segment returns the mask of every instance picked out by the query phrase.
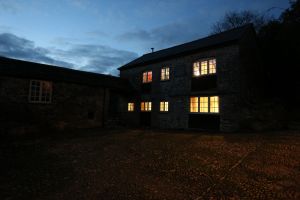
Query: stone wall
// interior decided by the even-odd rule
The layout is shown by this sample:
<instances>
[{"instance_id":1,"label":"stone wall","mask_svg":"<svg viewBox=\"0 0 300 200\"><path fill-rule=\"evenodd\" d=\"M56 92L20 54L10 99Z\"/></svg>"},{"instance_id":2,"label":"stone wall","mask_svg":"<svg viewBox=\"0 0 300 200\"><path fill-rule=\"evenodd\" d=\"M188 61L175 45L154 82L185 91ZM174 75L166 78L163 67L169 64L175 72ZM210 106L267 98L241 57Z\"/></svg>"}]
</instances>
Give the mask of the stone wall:
<instances>
[{"instance_id":1,"label":"stone wall","mask_svg":"<svg viewBox=\"0 0 300 200\"><path fill-rule=\"evenodd\" d=\"M53 128L57 129L72 128L82 128L99 126L103 125L105 110L103 111L104 89L100 87L93 87L71 83L57 82L53 82L52 102L50 104L36 103L29 103L28 99L29 91L30 79L24 79L8 77L0 77L0 111L1 109L0 121L1 131L12 131L25 130L25 132L42 128L46 129Z\"/></svg>"}]
</instances>

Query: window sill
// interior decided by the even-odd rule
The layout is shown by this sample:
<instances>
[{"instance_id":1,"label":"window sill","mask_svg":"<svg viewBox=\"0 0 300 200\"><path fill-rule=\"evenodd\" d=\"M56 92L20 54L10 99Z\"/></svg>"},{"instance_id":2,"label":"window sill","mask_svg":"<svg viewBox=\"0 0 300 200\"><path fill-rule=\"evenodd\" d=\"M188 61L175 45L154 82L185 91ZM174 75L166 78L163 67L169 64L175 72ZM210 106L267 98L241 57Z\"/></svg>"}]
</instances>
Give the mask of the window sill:
<instances>
[{"instance_id":1,"label":"window sill","mask_svg":"<svg viewBox=\"0 0 300 200\"><path fill-rule=\"evenodd\" d=\"M213 74L208 74L196 76L193 75L192 78L199 78L204 77L215 76L218 74L216 73L211 73Z\"/></svg>"},{"instance_id":2,"label":"window sill","mask_svg":"<svg viewBox=\"0 0 300 200\"><path fill-rule=\"evenodd\" d=\"M198 115L218 115L221 113L211 113L197 112L189 112L189 114Z\"/></svg>"}]
</instances>

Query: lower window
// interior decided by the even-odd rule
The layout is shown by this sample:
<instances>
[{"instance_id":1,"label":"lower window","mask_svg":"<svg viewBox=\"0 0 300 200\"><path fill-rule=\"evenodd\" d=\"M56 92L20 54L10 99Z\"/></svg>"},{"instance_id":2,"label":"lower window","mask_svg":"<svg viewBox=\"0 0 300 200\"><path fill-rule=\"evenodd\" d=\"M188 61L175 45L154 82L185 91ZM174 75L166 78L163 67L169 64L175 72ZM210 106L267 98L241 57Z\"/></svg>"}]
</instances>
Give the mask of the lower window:
<instances>
[{"instance_id":1,"label":"lower window","mask_svg":"<svg viewBox=\"0 0 300 200\"><path fill-rule=\"evenodd\" d=\"M169 105L167 101L163 101L161 102L160 103L160 111L163 112L168 112L169 111L168 106Z\"/></svg>"},{"instance_id":2,"label":"lower window","mask_svg":"<svg viewBox=\"0 0 300 200\"><path fill-rule=\"evenodd\" d=\"M219 113L219 97L217 96L202 96L200 97L190 97L190 112L193 113Z\"/></svg>"},{"instance_id":3,"label":"lower window","mask_svg":"<svg viewBox=\"0 0 300 200\"><path fill-rule=\"evenodd\" d=\"M146 112L147 112L151 111L152 107L152 103L150 102L141 102L141 111Z\"/></svg>"},{"instance_id":4,"label":"lower window","mask_svg":"<svg viewBox=\"0 0 300 200\"><path fill-rule=\"evenodd\" d=\"M130 103L132 102L128 103L128 110L129 112L133 112L134 110L134 103Z\"/></svg>"}]
</instances>

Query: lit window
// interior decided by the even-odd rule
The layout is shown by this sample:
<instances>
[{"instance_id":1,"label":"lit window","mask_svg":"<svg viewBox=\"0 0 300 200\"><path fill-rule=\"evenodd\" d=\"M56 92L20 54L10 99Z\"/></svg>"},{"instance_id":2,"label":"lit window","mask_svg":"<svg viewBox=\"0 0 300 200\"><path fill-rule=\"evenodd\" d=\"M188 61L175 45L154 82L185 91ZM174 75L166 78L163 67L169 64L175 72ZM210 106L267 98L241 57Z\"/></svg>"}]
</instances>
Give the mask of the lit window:
<instances>
[{"instance_id":1,"label":"lit window","mask_svg":"<svg viewBox=\"0 0 300 200\"><path fill-rule=\"evenodd\" d=\"M162 68L161 71L161 80L169 80L169 67L164 67L166 68Z\"/></svg>"},{"instance_id":2,"label":"lit window","mask_svg":"<svg viewBox=\"0 0 300 200\"><path fill-rule=\"evenodd\" d=\"M216 59L210 59L209 62L209 73L212 74L216 73Z\"/></svg>"},{"instance_id":3,"label":"lit window","mask_svg":"<svg viewBox=\"0 0 300 200\"><path fill-rule=\"evenodd\" d=\"M134 111L134 103L128 103L128 111L130 112Z\"/></svg>"},{"instance_id":4,"label":"lit window","mask_svg":"<svg viewBox=\"0 0 300 200\"><path fill-rule=\"evenodd\" d=\"M30 82L29 97L29 102L36 103L51 103L52 93L52 82L46 81L35 80L31 80Z\"/></svg>"},{"instance_id":5,"label":"lit window","mask_svg":"<svg viewBox=\"0 0 300 200\"><path fill-rule=\"evenodd\" d=\"M150 102L141 102L141 111L151 111L152 107L152 103Z\"/></svg>"},{"instance_id":6,"label":"lit window","mask_svg":"<svg viewBox=\"0 0 300 200\"><path fill-rule=\"evenodd\" d=\"M210 97L210 112L213 113L219 113L219 97L217 96L212 96L214 97Z\"/></svg>"},{"instance_id":7,"label":"lit window","mask_svg":"<svg viewBox=\"0 0 300 200\"><path fill-rule=\"evenodd\" d=\"M144 72L143 75L143 83L147 83L152 82L152 71L146 71L148 72Z\"/></svg>"},{"instance_id":8,"label":"lit window","mask_svg":"<svg viewBox=\"0 0 300 200\"><path fill-rule=\"evenodd\" d=\"M193 113L199 113L197 112L204 113L219 113L219 97L217 96L213 96L209 97L190 97L190 112Z\"/></svg>"},{"instance_id":9,"label":"lit window","mask_svg":"<svg viewBox=\"0 0 300 200\"><path fill-rule=\"evenodd\" d=\"M202 61L201 64L201 70L200 74L203 75L204 75L208 74L208 70L207 61Z\"/></svg>"},{"instance_id":10,"label":"lit window","mask_svg":"<svg viewBox=\"0 0 300 200\"><path fill-rule=\"evenodd\" d=\"M168 102L164 101L162 102L160 102L160 111L163 112L168 112Z\"/></svg>"},{"instance_id":11,"label":"lit window","mask_svg":"<svg viewBox=\"0 0 300 200\"><path fill-rule=\"evenodd\" d=\"M199 62L195 62L193 65L193 76L197 76L195 77L200 76L200 69Z\"/></svg>"},{"instance_id":12,"label":"lit window","mask_svg":"<svg viewBox=\"0 0 300 200\"><path fill-rule=\"evenodd\" d=\"M205 113L209 112L208 111L208 97L201 97L199 98L200 102L200 106L199 104L200 110L200 112Z\"/></svg>"},{"instance_id":13,"label":"lit window","mask_svg":"<svg viewBox=\"0 0 300 200\"><path fill-rule=\"evenodd\" d=\"M196 62L193 63L193 76L196 77L203 75L211 74L215 74L216 72L216 59L207 59L209 60L204 60Z\"/></svg>"},{"instance_id":14,"label":"lit window","mask_svg":"<svg viewBox=\"0 0 300 200\"><path fill-rule=\"evenodd\" d=\"M190 112L198 112L198 97L190 97Z\"/></svg>"}]
</instances>

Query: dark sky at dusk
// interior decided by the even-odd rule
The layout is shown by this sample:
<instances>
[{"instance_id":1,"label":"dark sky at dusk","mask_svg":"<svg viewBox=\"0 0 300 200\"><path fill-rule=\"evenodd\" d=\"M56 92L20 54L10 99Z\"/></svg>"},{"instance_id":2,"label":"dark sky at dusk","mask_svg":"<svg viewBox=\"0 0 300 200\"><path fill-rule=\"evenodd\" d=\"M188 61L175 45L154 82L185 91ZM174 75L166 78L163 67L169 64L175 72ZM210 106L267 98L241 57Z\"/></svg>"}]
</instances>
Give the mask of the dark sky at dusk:
<instances>
[{"instance_id":1,"label":"dark sky at dusk","mask_svg":"<svg viewBox=\"0 0 300 200\"><path fill-rule=\"evenodd\" d=\"M269 8L276 7L285 9L289 7L289 0L149 0L145 1L129 0L111 0L107 1L97 0L0 0L0 55L20 59L72 68L87 71L117 75L117 68L135 58L151 51L151 46L157 50L201 38L210 34L212 24L218 20L228 11L253 10L264 14ZM282 10L273 8L267 15L278 17Z\"/></svg>"}]
</instances>

